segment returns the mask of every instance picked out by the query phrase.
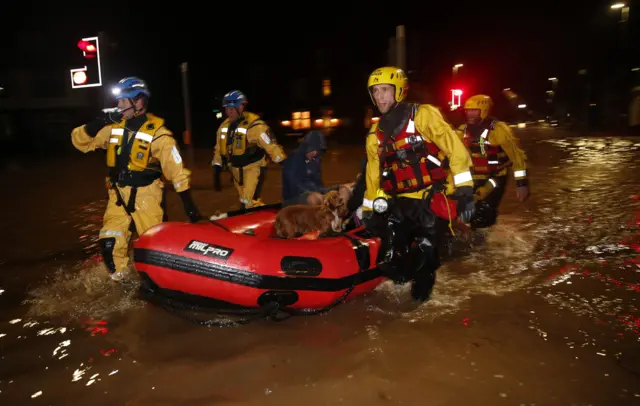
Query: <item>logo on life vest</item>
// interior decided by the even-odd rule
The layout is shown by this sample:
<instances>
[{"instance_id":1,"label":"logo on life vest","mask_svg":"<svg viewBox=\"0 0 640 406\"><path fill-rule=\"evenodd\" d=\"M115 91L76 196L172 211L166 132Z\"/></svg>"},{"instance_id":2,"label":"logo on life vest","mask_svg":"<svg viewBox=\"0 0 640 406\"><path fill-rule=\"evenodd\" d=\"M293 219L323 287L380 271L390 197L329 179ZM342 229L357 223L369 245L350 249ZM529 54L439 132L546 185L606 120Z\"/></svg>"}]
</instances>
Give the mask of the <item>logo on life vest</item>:
<instances>
[{"instance_id":1,"label":"logo on life vest","mask_svg":"<svg viewBox=\"0 0 640 406\"><path fill-rule=\"evenodd\" d=\"M188 245L184 249L184 251L200 254L204 256L227 260L233 252L234 250L232 249L203 242L195 240L191 240Z\"/></svg>"}]
</instances>

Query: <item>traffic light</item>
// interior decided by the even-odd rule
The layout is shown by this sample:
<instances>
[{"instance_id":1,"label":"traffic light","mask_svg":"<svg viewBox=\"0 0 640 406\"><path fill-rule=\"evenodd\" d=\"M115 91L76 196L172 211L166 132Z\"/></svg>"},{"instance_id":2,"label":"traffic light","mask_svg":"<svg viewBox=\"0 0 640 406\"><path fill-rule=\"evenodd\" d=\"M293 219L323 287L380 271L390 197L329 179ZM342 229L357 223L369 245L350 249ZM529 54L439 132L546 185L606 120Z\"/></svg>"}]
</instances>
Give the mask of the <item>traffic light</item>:
<instances>
[{"instance_id":1,"label":"traffic light","mask_svg":"<svg viewBox=\"0 0 640 406\"><path fill-rule=\"evenodd\" d=\"M81 68L71 69L70 72L72 88L97 87L102 86L102 78L99 42L98 37L90 37L88 38L84 38L77 43L77 47L82 51L85 66Z\"/></svg>"},{"instance_id":2,"label":"traffic light","mask_svg":"<svg viewBox=\"0 0 640 406\"><path fill-rule=\"evenodd\" d=\"M91 42L84 39L78 42L77 46L83 51L83 56L87 59L93 59L97 57L97 37L96 39L96 43Z\"/></svg>"},{"instance_id":3,"label":"traffic light","mask_svg":"<svg viewBox=\"0 0 640 406\"><path fill-rule=\"evenodd\" d=\"M75 73L74 71L72 78L72 82L76 85L82 85L86 83L87 81L87 76L85 71L76 71Z\"/></svg>"},{"instance_id":4,"label":"traffic light","mask_svg":"<svg viewBox=\"0 0 640 406\"><path fill-rule=\"evenodd\" d=\"M460 89L451 89L452 98L450 103L452 111L460 107L461 105L461 97L463 93L464 92Z\"/></svg>"}]
</instances>

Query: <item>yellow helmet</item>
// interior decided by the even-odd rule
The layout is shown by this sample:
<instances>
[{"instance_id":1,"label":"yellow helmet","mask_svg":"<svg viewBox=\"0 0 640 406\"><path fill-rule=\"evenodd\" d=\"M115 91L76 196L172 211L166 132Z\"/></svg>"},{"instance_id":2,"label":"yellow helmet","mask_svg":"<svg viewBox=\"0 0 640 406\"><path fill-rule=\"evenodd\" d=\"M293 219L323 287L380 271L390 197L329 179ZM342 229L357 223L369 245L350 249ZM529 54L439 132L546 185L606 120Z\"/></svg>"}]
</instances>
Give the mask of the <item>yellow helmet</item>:
<instances>
[{"instance_id":1,"label":"yellow helmet","mask_svg":"<svg viewBox=\"0 0 640 406\"><path fill-rule=\"evenodd\" d=\"M395 90L395 99L398 104L404 100L405 100L409 87L408 83L408 79L404 71L398 67L388 66L379 68L372 72L368 80L367 88L373 102L375 103L371 90L373 86L380 84L388 84L394 86Z\"/></svg>"},{"instance_id":2,"label":"yellow helmet","mask_svg":"<svg viewBox=\"0 0 640 406\"><path fill-rule=\"evenodd\" d=\"M480 118L483 119L487 118L491 109L493 106L493 102L490 96L480 94L469 97L464 104L464 109L480 109Z\"/></svg>"}]
</instances>

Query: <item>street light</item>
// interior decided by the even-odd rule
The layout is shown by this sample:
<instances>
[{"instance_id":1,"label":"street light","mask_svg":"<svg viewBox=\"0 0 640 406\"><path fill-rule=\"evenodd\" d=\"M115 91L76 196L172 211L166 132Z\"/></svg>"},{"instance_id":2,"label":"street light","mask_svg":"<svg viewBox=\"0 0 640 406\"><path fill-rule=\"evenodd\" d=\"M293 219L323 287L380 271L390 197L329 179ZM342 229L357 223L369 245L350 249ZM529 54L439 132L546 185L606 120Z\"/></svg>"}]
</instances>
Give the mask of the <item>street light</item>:
<instances>
[{"instance_id":1,"label":"street light","mask_svg":"<svg viewBox=\"0 0 640 406\"><path fill-rule=\"evenodd\" d=\"M615 10L620 10L620 23L622 23L628 21L630 7L624 3L615 3L610 6L610 9Z\"/></svg>"},{"instance_id":2,"label":"street light","mask_svg":"<svg viewBox=\"0 0 640 406\"><path fill-rule=\"evenodd\" d=\"M456 78L458 71L459 68L464 66L464 65L460 63L453 65L452 72L452 77L451 81L452 87L456 87L457 83ZM452 88L452 99L451 106L452 110L453 110L458 107L454 107L455 104L454 99L455 101L455 96L458 96L458 100L460 101L461 90L454 90ZM455 93L459 91L460 95ZM459 102L458 105L459 107Z\"/></svg>"}]
</instances>

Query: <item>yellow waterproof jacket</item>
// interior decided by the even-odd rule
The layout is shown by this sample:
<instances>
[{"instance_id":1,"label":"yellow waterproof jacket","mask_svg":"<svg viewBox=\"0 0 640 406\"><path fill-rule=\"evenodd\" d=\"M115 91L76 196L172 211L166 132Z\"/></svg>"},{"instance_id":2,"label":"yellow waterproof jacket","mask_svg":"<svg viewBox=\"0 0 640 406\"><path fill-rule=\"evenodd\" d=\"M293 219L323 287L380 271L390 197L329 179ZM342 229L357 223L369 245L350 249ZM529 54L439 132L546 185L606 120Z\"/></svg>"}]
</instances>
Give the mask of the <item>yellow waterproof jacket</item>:
<instances>
[{"instance_id":1,"label":"yellow waterproof jacket","mask_svg":"<svg viewBox=\"0 0 640 406\"><path fill-rule=\"evenodd\" d=\"M501 147L509 159L516 181L523 181L527 179L527 160L525 152L519 146L519 141L509 126L504 122L500 121L496 121L492 129L488 133L487 140L490 145ZM462 141L464 136L465 125L461 125L456 132ZM503 168L496 176L507 176L508 168Z\"/></svg>"},{"instance_id":2,"label":"yellow waterproof jacket","mask_svg":"<svg viewBox=\"0 0 640 406\"><path fill-rule=\"evenodd\" d=\"M129 141L131 137L149 142L150 149L149 153L142 165L136 164L134 170L140 170L159 165L162 173L166 179L173 183L176 192L181 192L190 188L190 177L191 173L184 165L175 140L171 131L164 126L164 120L147 112L147 121L138 129L126 129L126 121L116 124L106 126L99 130L95 137L91 137L86 131L84 125L73 129L71 134L72 142L75 148L85 153L99 149L107 149L110 143L114 142L118 135Z\"/></svg>"},{"instance_id":3,"label":"yellow waterproof jacket","mask_svg":"<svg viewBox=\"0 0 640 406\"><path fill-rule=\"evenodd\" d=\"M419 106L414 118L415 128L425 141L435 143L443 155L449 159L449 165L455 187L468 186L474 186L470 170L472 164L470 156L466 148L451 126L445 121L440 112L435 106L424 104ZM373 201L381 194L380 183L380 164L376 123L371 128L366 138L367 165L366 170L366 188L363 206L363 210L371 210ZM397 197L403 197L419 199L423 198L424 190L420 191L400 194Z\"/></svg>"},{"instance_id":4,"label":"yellow waterproof jacket","mask_svg":"<svg viewBox=\"0 0 640 406\"><path fill-rule=\"evenodd\" d=\"M217 131L217 137L212 164L222 166L224 157L228 159L232 166L241 167L258 162L262 165L266 164L266 160L264 160L264 152L268 154L272 161L278 163L284 160L286 156L282 147L278 144L269 127L259 116L253 113L246 111L242 113L244 120L236 127L233 145L228 145L229 134L228 133L231 122L229 118L225 119Z\"/></svg>"}]
</instances>

